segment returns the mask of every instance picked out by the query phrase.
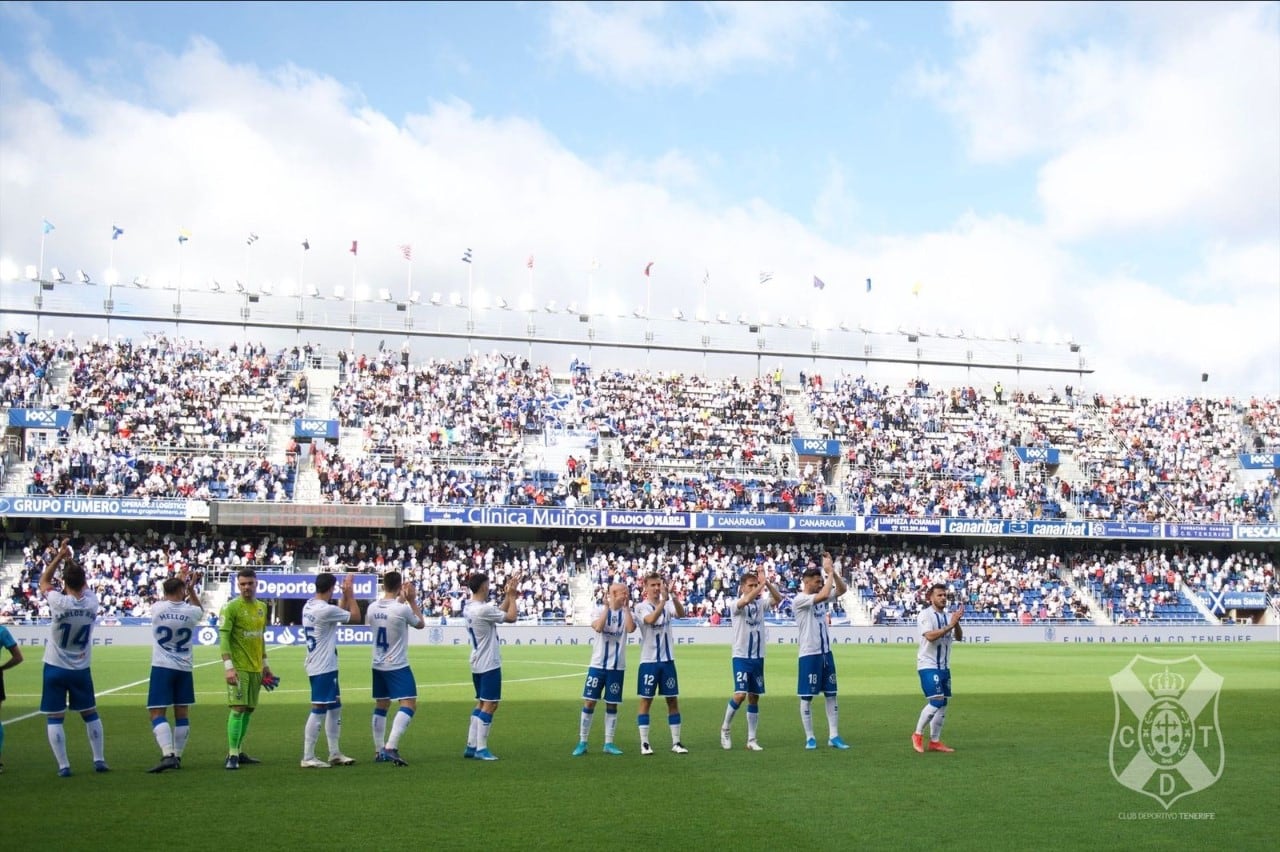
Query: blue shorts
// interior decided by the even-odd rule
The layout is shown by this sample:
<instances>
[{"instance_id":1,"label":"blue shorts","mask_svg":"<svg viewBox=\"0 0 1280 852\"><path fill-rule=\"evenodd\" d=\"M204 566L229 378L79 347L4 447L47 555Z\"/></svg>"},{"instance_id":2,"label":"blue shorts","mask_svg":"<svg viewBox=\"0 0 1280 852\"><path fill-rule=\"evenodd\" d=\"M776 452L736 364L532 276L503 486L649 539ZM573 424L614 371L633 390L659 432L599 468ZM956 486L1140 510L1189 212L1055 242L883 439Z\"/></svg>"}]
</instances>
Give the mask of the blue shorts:
<instances>
[{"instance_id":1,"label":"blue shorts","mask_svg":"<svg viewBox=\"0 0 1280 852\"><path fill-rule=\"evenodd\" d=\"M375 701L380 700L398 700L412 698L416 699L417 695L416 681L410 668L406 666L392 671L372 670L372 697Z\"/></svg>"},{"instance_id":2,"label":"blue shorts","mask_svg":"<svg viewBox=\"0 0 1280 852\"><path fill-rule=\"evenodd\" d=\"M603 700L608 704L616 704L621 702L625 670L619 669L605 669L593 667L589 667L584 687L583 696L585 700L599 701Z\"/></svg>"},{"instance_id":3,"label":"blue shorts","mask_svg":"<svg viewBox=\"0 0 1280 852\"><path fill-rule=\"evenodd\" d=\"M188 706L195 703L193 672L153 666L151 672L147 702L147 709L161 709L171 706Z\"/></svg>"},{"instance_id":4,"label":"blue shorts","mask_svg":"<svg viewBox=\"0 0 1280 852\"><path fill-rule=\"evenodd\" d=\"M334 671L309 676L311 691L311 704L335 704L340 703L338 672Z\"/></svg>"},{"instance_id":5,"label":"blue shorts","mask_svg":"<svg viewBox=\"0 0 1280 852\"><path fill-rule=\"evenodd\" d=\"M765 695L764 668L764 658L748 658L732 657L732 663L734 684L733 688L735 693L745 693L753 695Z\"/></svg>"},{"instance_id":6,"label":"blue shorts","mask_svg":"<svg viewBox=\"0 0 1280 852\"><path fill-rule=\"evenodd\" d=\"M922 689L926 698L933 698L938 696L951 697L951 675L949 669L920 669L918 672Z\"/></svg>"},{"instance_id":7,"label":"blue shorts","mask_svg":"<svg viewBox=\"0 0 1280 852\"><path fill-rule=\"evenodd\" d=\"M95 693L90 669L66 669L45 663L43 671L43 683L40 712L48 714L63 713L68 709L78 712L90 710L96 706Z\"/></svg>"},{"instance_id":8,"label":"blue shorts","mask_svg":"<svg viewBox=\"0 0 1280 852\"><path fill-rule=\"evenodd\" d=\"M641 697L651 699L658 693L666 697L677 697L679 693L677 671L673 661L655 662L641 663L639 667L637 694Z\"/></svg>"},{"instance_id":9,"label":"blue shorts","mask_svg":"<svg viewBox=\"0 0 1280 852\"><path fill-rule=\"evenodd\" d=\"M837 692L837 677L832 652L828 652L821 654L808 655L799 657L799 661L797 695L801 697L811 697L820 693L829 696L835 696Z\"/></svg>"},{"instance_id":10,"label":"blue shorts","mask_svg":"<svg viewBox=\"0 0 1280 852\"><path fill-rule=\"evenodd\" d=\"M502 684L501 668L496 668L485 672L472 674L476 700L480 701L497 702L501 700Z\"/></svg>"}]
</instances>

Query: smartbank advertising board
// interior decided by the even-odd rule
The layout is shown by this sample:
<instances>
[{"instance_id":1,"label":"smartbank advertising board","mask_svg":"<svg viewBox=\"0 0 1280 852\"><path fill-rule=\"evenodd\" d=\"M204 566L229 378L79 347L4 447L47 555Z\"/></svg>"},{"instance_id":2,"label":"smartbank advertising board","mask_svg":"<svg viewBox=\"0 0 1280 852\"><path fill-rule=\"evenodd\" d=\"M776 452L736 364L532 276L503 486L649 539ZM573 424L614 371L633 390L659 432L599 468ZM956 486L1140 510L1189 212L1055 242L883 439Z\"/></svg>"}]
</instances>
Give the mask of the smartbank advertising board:
<instances>
[{"instance_id":1,"label":"smartbank advertising board","mask_svg":"<svg viewBox=\"0 0 1280 852\"><path fill-rule=\"evenodd\" d=\"M1101 627L1046 624L1026 626L983 626L966 624L964 646L1016 643L1062 644L1083 648L1092 645L1280 642L1280 626L1220 626L1202 625ZM829 631L834 646L895 646L910 656L918 641L914 625L874 626L835 625ZM585 654L595 635L588 626L541 627L517 625L499 627L500 644L516 646L583 646ZM466 627L428 624L424 629L408 633L412 645L457 646L461 655L469 654L471 643ZM91 643L95 646L147 646L153 641L151 628L144 626L97 626ZM731 646L733 628L704 626L676 627L672 631L677 645ZM795 625L770 626L766 644L776 647L773 654L795 654L798 637ZM300 626L268 626L263 635L273 647L301 646L305 642ZM42 648L50 638L49 626L9 626L19 645ZM340 645L371 645L374 631L364 624L338 627ZM197 630L196 643L203 646L218 645L217 628L205 625ZM209 664L198 654L196 664ZM638 643L633 635L628 644Z\"/></svg>"}]
</instances>

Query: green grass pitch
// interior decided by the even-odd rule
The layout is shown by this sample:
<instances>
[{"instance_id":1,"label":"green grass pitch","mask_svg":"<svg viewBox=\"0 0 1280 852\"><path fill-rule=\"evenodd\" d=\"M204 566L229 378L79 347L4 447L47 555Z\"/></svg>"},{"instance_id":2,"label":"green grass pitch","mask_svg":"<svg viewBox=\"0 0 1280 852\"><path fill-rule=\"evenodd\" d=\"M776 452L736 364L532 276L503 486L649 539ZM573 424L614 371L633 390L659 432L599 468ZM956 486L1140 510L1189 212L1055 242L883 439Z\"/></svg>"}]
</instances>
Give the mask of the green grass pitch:
<instances>
[{"instance_id":1,"label":"green grass pitch","mask_svg":"<svg viewBox=\"0 0 1280 852\"><path fill-rule=\"evenodd\" d=\"M691 754L672 755L662 702L653 707L653 757L639 756L632 652L618 738L624 757L602 755L603 708L598 709L588 756L573 759L587 647L504 646L504 700L495 719L489 746L502 760L485 764L461 759L472 695L465 647L414 647L411 659L420 686L419 711L400 747L408 768L372 763L367 648L342 647L343 750L360 761L355 767L305 771L298 766L309 697L298 647L271 650L283 688L265 697L247 735L246 750L264 762L234 773L223 770L226 713L215 649L197 649L198 704L192 709L192 733L181 771L150 775L144 771L160 758L144 710L149 648L96 648L94 670L111 774L93 774L82 723L73 715L66 724L74 778L58 779L37 708L41 665L37 649L28 649L26 663L6 673L4 772L0 777L0 834L6 849L213 849L255 841L265 849L408 848L597 849L614 847L780 849L790 848L1131 849L1209 848L1270 849L1280 788L1277 701L1280 696L1280 645L993 645L955 648L953 697L944 735L955 754L914 753L908 739L923 701L914 672L914 646L837 646L842 733L852 751L805 751L795 691L795 646L771 647L760 724L761 753L746 752L744 713L735 722L733 751L722 751L717 736L730 686L728 646L684 646L677 651L685 742ZM1109 678L1138 653L1167 660L1194 654L1224 679L1219 707L1226 767L1216 784L1174 803L1170 810L1114 781L1107 761L1115 713ZM816 701L815 730L825 744L826 721Z\"/></svg>"}]
</instances>

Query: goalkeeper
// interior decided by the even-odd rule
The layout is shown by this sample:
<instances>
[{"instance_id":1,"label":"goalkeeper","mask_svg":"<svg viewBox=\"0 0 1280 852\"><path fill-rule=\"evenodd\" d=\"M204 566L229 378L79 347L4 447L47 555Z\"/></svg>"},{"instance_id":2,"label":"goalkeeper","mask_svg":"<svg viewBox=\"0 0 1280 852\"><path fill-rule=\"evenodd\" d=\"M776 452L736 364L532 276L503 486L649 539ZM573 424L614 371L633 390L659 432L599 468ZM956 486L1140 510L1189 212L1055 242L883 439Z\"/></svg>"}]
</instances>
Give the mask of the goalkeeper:
<instances>
[{"instance_id":1,"label":"goalkeeper","mask_svg":"<svg viewBox=\"0 0 1280 852\"><path fill-rule=\"evenodd\" d=\"M268 666L264 634L267 617L267 605L256 599L257 578L253 568L244 568L238 572L236 580L239 596L229 601L222 610L219 621L220 647L225 673L228 703L230 710L227 727L228 747L225 770L237 770L244 765L259 764L260 760L245 754L242 747L251 716L257 705L260 691L265 686L269 691L279 682Z\"/></svg>"}]
</instances>

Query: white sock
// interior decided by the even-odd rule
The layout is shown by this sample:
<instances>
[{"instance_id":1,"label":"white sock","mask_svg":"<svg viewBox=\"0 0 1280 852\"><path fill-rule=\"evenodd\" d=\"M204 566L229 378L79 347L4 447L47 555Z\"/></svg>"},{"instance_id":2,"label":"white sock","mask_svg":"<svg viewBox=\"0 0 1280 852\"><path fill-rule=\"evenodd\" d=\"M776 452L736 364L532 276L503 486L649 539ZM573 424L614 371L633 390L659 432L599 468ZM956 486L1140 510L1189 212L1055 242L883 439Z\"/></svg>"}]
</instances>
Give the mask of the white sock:
<instances>
[{"instance_id":1,"label":"white sock","mask_svg":"<svg viewBox=\"0 0 1280 852\"><path fill-rule=\"evenodd\" d=\"M727 703L724 717L721 729L727 731L731 729L733 720L740 705L731 698Z\"/></svg>"},{"instance_id":2,"label":"white sock","mask_svg":"<svg viewBox=\"0 0 1280 852\"><path fill-rule=\"evenodd\" d=\"M747 713L747 723L748 741L754 741L757 739L758 721L758 705L749 705Z\"/></svg>"},{"instance_id":3,"label":"white sock","mask_svg":"<svg viewBox=\"0 0 1280 852\"><path fill-rule=\"evenodd\" d=\"M174 728L174 753L176 757L181 757L186 746L190 733L190 728L187 718L176 720Z\"/></svg>"},{"instance_id":4,"label":"white sock","mask_svg":"<svg viewBox=\"0 0 1280 852\"><path fill-rule=\"evenodd\" d=\"M584 707L581 712L580 716L579 741L584 742L588 741L593 719L593 709L588 709Z\"/></svg>"},{"instance_id":5,"label":"white sock","mask_svg":"<svg viewBox=\"0 0 1280 852\"><path fill-rule=\"evenodd\" d=\"M308 715L304 728L304 746L303 761L315 759L315 747L321 730L323 718L323 711L317 713L314 707Z\"/></svg>"},{"instance_id":6,"label":"white sock","mask_svg":"<svg viewBox=\"0 0 1280 852\"><path fill-rule=\"evenodd\" d=\"M160 717L153 725L153 734L163 757L174 753L174 744L173 729L165 717Z\"/></svg>"},{"instance_id":7,"label":"white sock","mask_svg":"<svg viewBox=\"0 0 1280 852\"><path fill-rule=\"evenodd\" d=\"M479 728L479 720L476 714L478 711L473 711L469 721L469 726L467 742L467 747L471 749L475 749L478 738Z\"/></svg>"},{"instance_id":8,"label":"white sock","mask_svg":"<svg viewBox=\"0 0 1280 852\"><path fill-rule=\"evenodd\" d=\"M324 726L330 757L341 753L340 744L341 722L341 705L328 707L324 720Z\"/></svg>"},{"instance_id":9,"label":"white sock","mask_svg":"<svg viewBox=\"0 0 1280 852\"><path fill-rule=\"evenodd\" d=\"M606 709L605 730L605 743L614 743L619 716L616 707L612 710Z\"/></svg>"},{"instance_id":10,"label":"white sock","mask_svg":"<svg viewBox=\"0 0 1280 852\"><path fill-rule=\"evenodd\" d=\"M99 716L95 713L92 720L86 722L86 733L88 737L91 749L92 758L95 762L104 760L104 735L102 722Z\"/></svg>"},{"instance_id":11,"label":"white sock","mask_svg":"<svg viewBox=\"0 0 1280 852\"><path fill-rule=\"evenodd\" d=\"M492 714L481 712L477 717L476 747L478 751L487 749L487 742L490 731L492 718Z\"/></svg>"},{"instance_id":12,"label":"white sock","mask_svg":"<svg viewBox=\"0 0 1280 852\"><path fill-rule=\"evenodd\" d=\"M930 725L931 735L931 741L936 742L940 741L943 726L946 714L946 706L942 706L933 717Z\"/></svg>"},{"instance_id":13,"label":"white sock","mask_svg":"<svg viewBox=\"0 0 1280 852\"><path fill-rule=\"evenodd\" d=\"M839 737L839 714L838 701L836 696L825 696L826 710L826 714L830 732L829 737L833 739Z\"/></svg>"},{"instance_id":14,"label":"white sock","mask_svg":"<svg viewBox=\"0 0 1280 852\"><path fill-rule=\"evenodd\" d=\"M386 727L387 719L385 710L375 709L372 718L372 733L375 744L375 750L380 753L383 750L386 739Z\"/></svg>"},{"instance_id":15,"label":"white sock","mask_svg":"<svg viewBox=\"0 0 1280 852\"><path fill-rule=\"evenodd\" d=\"M940 709L931 704L926 703L920 714L915 732L922 735L927 725L928 727L935 714Z\"/></svg>"},{"instance_id":16,"label":"white sock","mask_svg":"<svg viewBox=\"0 0 1280 852\"><path fill-rule=\"evenodd\" d=\"M681 741L681 733L682 725L680 721L670 721L672 719L680 720L680 716L677 714L668 716L669 720L669 727L671 734L673 744L680 743Z\"/></svg>"},{"instance_id":17,"label":"white sock","mask_svg":"<svg viewBox=\"0 0 1280 852\"><path fill-rule=\"evenodd\" d=\"M800 702L800 711L806 739L815 739L813 724L811 705L811 699L806 698L802 698Z\"/></svg>"},{"instance_id":18,"label":"white sock","mask_svg":"<svg viewBox=\"0 0 1280 852\"><path fill-rule=\"evenodd\" d=\"M63 721L49 719L47 726L47 733L49 742L59 768L68 767L69 763L67 755L64 726Z\"/></svg>"},{"instance_id":19,"label":"white sock","mask_svg":"<svg viewBox=\"0 0 1280 852\"><path fill-rule=\"evenodd\" d=\"M411 708L401 707L397 713L391 727L391 732L387 739L387 749L392 750L397 749L399 741L409 726L413 718L414 712Z\"/></svg>"}]
</instances>

